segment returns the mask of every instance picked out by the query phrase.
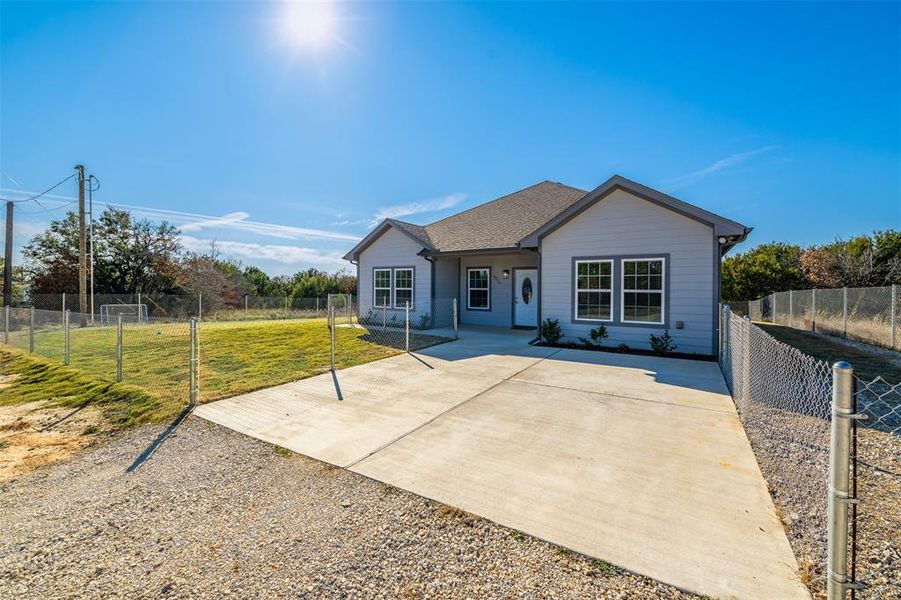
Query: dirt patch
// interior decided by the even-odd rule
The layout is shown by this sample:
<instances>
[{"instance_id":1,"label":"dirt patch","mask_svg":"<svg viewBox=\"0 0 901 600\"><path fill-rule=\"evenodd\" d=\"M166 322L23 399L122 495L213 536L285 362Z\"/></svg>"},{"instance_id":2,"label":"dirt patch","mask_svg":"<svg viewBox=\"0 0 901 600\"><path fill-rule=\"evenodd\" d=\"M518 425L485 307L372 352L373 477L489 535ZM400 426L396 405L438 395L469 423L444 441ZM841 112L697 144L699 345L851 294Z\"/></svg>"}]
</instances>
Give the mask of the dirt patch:
<instances>
[{"instance_id":1,"label":"dirt patch","mask_svg":"<svg viewBox=\"0 0 901 600\"><path fill-rule=\"evenodd\" d=\"M49 407L45 401L0 407L0 482L28 472L41 466L65 459L92 443L98 433L104 431L105 421L100 410L96 408Z\"/></svg>"}]
</instances>

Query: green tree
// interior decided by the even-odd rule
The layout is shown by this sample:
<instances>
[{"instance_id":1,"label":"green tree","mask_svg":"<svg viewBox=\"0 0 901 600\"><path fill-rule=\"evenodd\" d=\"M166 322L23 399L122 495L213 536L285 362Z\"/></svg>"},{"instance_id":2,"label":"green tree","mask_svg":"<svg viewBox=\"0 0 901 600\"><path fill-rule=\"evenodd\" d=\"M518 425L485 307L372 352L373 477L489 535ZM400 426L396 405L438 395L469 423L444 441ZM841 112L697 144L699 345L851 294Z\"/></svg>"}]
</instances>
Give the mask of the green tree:
<instances>
[{"instance_id":1,"label":"green tree","mask_svg":"<svg viewBox=\"0 0 901 600\"><path fill-rule=\"evenodd\" d=\"M807 281L802 269L801 262L801 246L775 242L760 245L744 253L734 255L725 258L722 265L722 299L727 302L731 302L758 298L775 291L805 288Z\"/></svg>"},{"instance_id":2,"label":"green tree","mask_svg":"<svg viewBox=\"0 0 901 600\"><path fill-rule=\"evenodd\" d=\"M96 293L130 293L169 292L176 289L179 272L178 262L181 251L177 230L166 222L155 224L147 220L135 220L129 212L109 207L104 210L94 228L94 285ZM78 218L74 212L69 212L61 219L51 221L46 231L35 236L23 249L24 272L31 294L72 292L78 289Z\"/></svg>"}]
</instances>

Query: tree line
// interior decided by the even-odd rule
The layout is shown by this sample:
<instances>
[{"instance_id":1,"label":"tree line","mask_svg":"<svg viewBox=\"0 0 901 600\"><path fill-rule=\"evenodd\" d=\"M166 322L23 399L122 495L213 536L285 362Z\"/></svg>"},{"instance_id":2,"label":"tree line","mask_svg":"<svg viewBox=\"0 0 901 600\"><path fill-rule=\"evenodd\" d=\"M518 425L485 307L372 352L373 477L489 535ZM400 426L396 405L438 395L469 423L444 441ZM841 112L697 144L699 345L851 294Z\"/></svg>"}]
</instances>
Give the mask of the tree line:
<instances>
[{"instance_id":1,"label":"tree line","mask_svg":"<svg viewBox=\"0 0 901 600\"><path fill-rule=\"evenodd\" d=\"M818 288L864 287L885 286L901 283L901 232L893 230L875 231L872 235L862 235L846 240L839 239L828 244L804 247L780 242L765 243L745 252L725 257L722 266L722 299L726 302L757 299L774 292Z\"/></svg>"},{"instance_id":2,"label":"tree line","mask_svg":"<svg viewBox=\"0 0 901 600\"><path fill-rule=\"evenodd\" d=\"M220 304L243 306L243 296L304 298L323 297L331 293L356 294L356 276L345 270L330 273L313 268L307 269L290 276L270 276L259 268L223 258L213 243L207 253L186 252L179 240L179 230L167 222L155 223L145 219L137 219L128 211L108 206L94 224L94 291L98 294L145 294L202 295L211 300L217 299ZM63 218L52 221L45 231L33 237L23 249L23 263L18 273L29 295L71 293L78 291L79 228L77 214L69 211Z\"/></svg>"}]
</instances>

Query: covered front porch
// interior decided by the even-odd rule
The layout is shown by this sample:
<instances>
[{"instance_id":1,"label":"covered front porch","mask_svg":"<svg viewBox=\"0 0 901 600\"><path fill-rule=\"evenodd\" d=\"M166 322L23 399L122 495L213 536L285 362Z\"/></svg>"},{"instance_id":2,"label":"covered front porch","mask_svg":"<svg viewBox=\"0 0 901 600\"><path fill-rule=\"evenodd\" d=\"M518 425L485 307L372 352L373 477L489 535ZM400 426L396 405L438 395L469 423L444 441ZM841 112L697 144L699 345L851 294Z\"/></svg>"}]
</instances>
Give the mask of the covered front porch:
<instances>
[{"instance_id":1,"label":"covered front porch","mask_svg":"<svg viewBox=\"0 0 901 600\"><path fill-rule=\"evenodd\" d=\"M428 259L432 262L432 291L436 314L440 312L441 299L457 298L458 318L461 327L480 326L507 328L537 328L538 322L539 270L537 253L529 251L507 252L453 253L431 255Z\"/></svg>"}]
</instances>

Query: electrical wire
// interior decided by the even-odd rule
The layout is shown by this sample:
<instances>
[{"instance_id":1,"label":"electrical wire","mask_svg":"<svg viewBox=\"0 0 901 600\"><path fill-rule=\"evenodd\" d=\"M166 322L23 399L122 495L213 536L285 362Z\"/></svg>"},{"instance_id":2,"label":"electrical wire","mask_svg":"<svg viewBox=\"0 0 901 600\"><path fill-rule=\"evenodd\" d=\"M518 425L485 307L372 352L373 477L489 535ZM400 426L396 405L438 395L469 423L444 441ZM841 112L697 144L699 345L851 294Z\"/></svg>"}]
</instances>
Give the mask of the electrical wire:
<instances>
[{"instance_id":1,"label":"electrical wire","mask_svg":"<svg viewBox=\"0 0 901 600\"><path fill-rule=\"evenodd\" d=\"M15 200L11 202L15 203L20 203L34 201L60 186L64 183L78 175L77 173L74 173L42 192L25 199Z\"/></svg>"}]
</instances>

